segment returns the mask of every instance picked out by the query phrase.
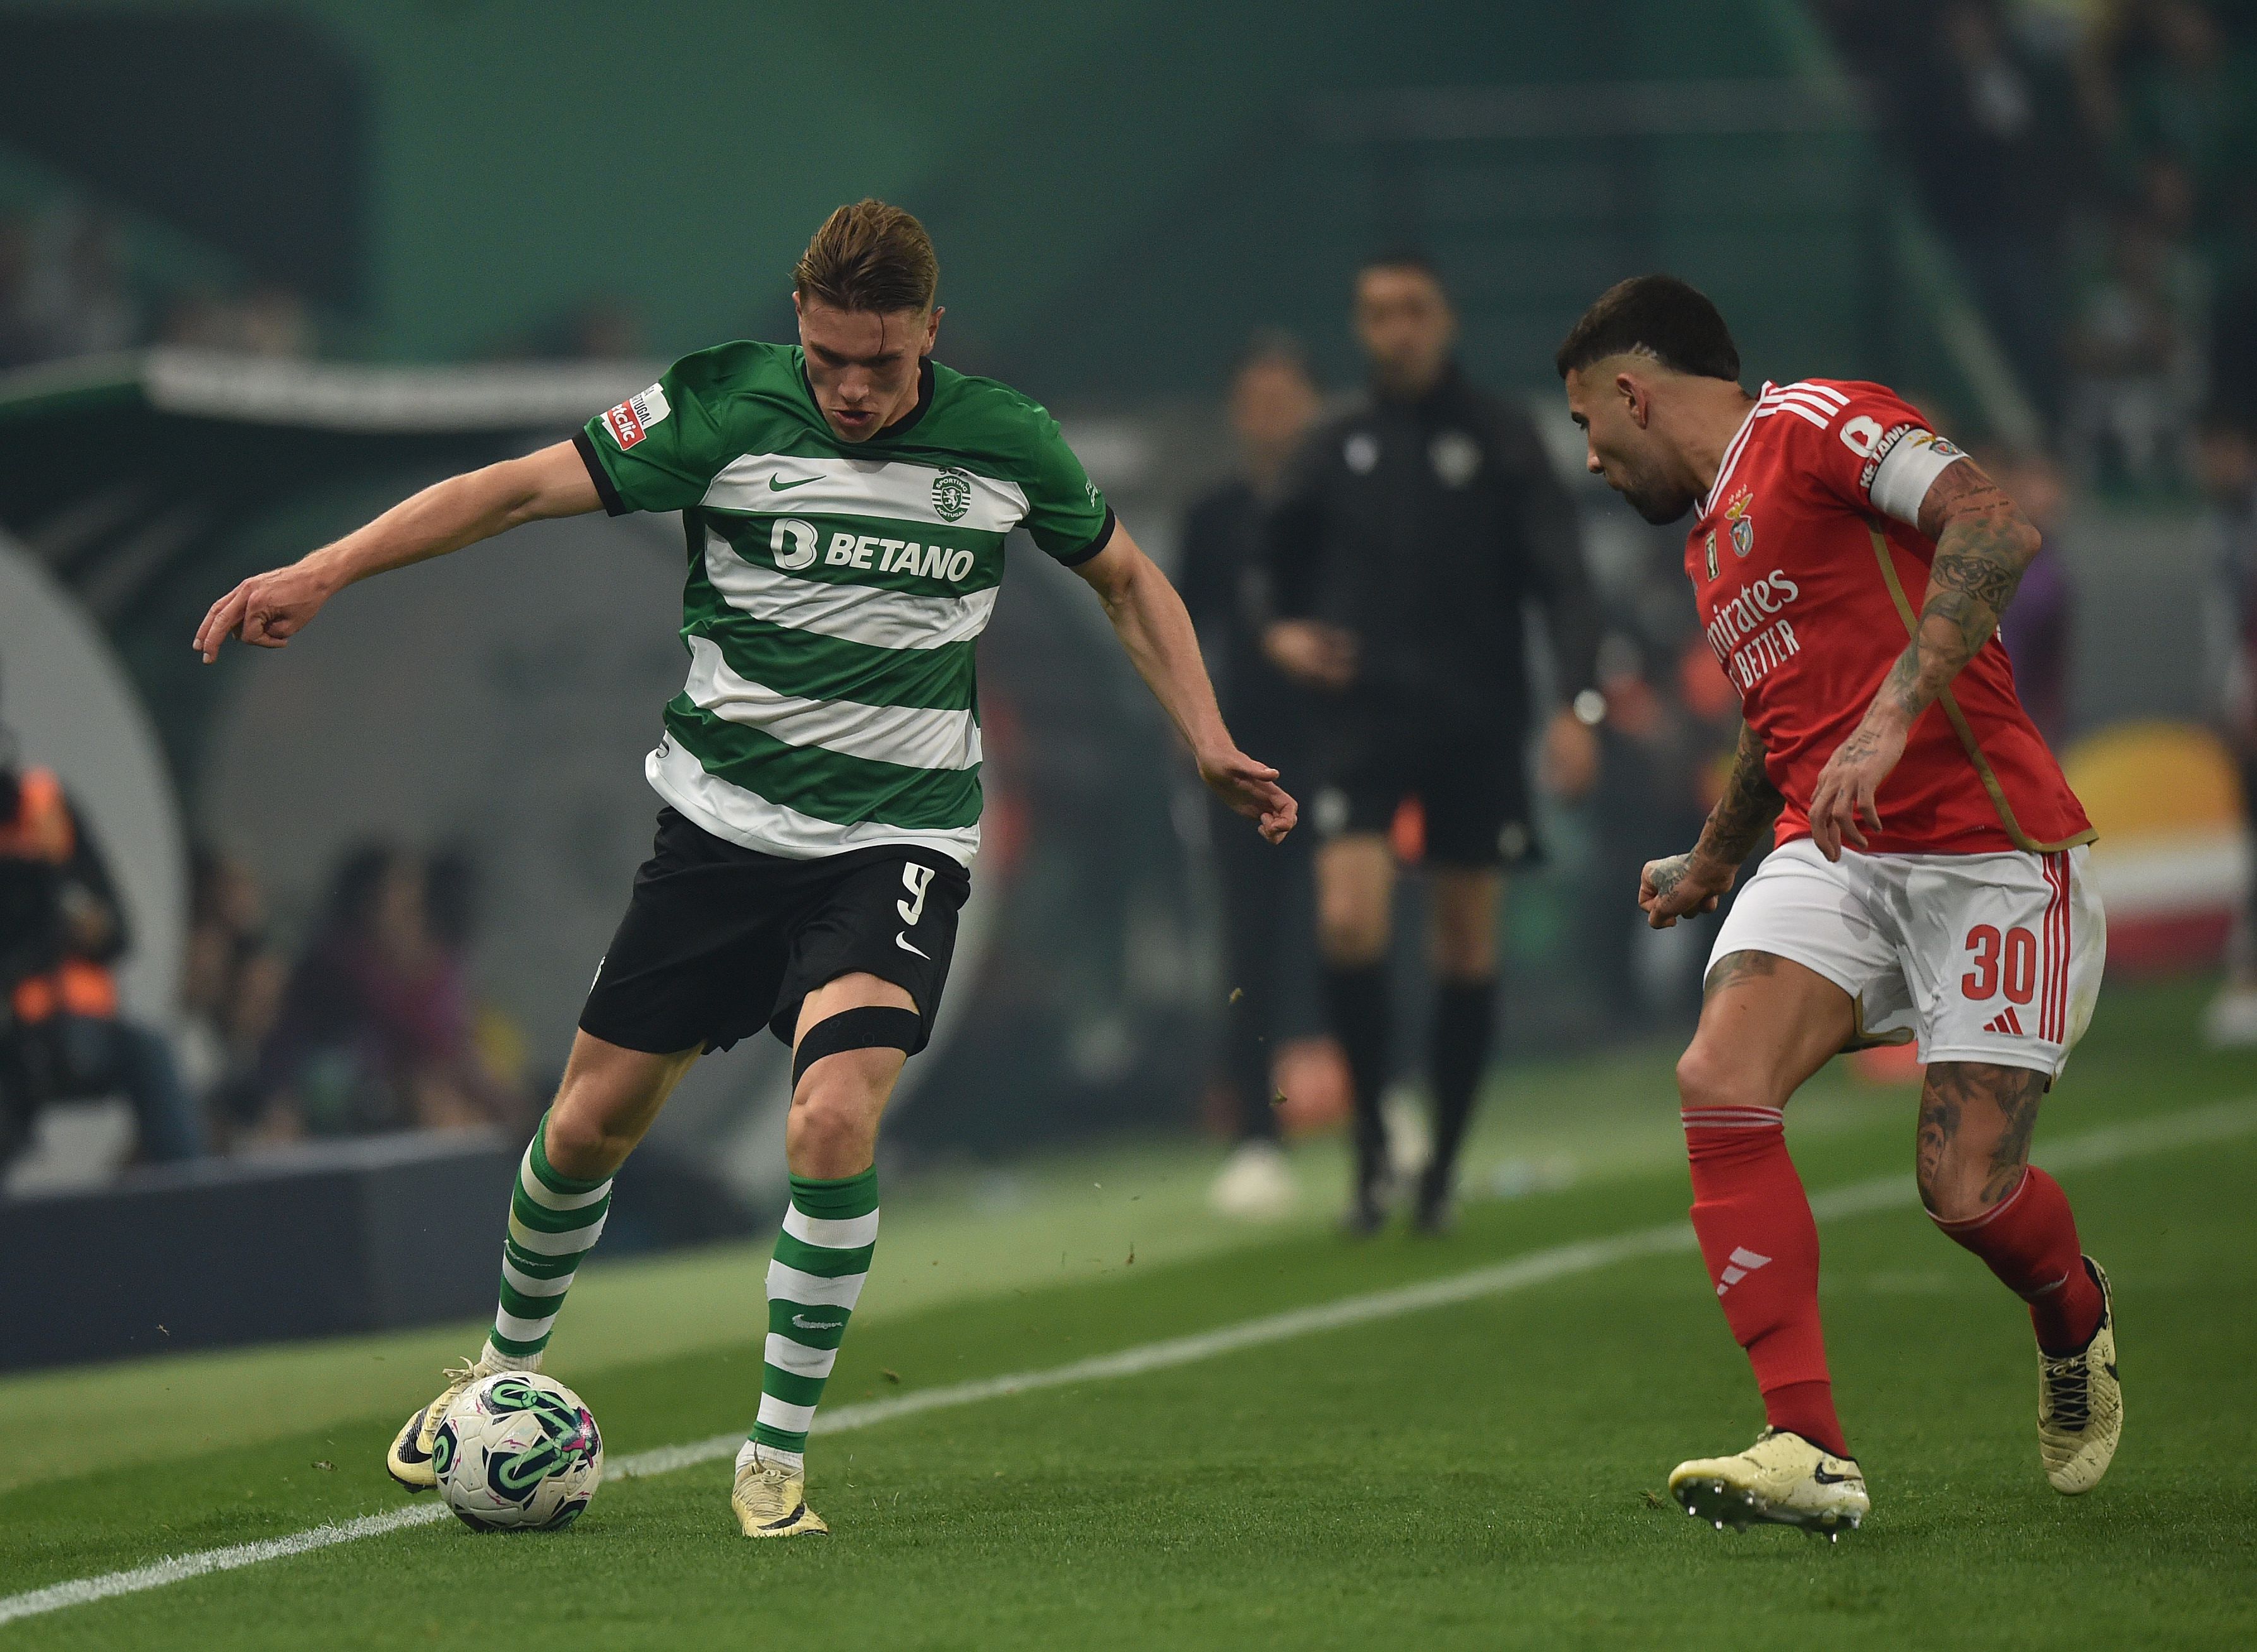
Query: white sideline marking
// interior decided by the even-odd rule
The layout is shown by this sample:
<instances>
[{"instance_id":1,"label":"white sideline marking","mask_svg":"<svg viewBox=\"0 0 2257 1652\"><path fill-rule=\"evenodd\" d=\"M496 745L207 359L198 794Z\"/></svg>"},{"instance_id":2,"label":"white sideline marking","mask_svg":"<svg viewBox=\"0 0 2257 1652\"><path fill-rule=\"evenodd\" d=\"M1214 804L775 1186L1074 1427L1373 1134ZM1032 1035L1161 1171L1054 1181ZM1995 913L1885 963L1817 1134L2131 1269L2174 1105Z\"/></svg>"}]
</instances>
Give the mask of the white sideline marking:
<instances>
[{"instance_id":1,"label":"white sideline marking","mask_svg":"<svg viewBox=\"0 0 2257 1652\"><path fill-rule=\"evenodd\" d=\"M1638 1257L1696 1249L1690 1225L1680 1221L1607 1238L1565 1245L1438 1280L1362 1295L1037 1371L999 1376L819 1412L813 1432L823 1435L847 1432L909 1415L1031 1392L1171 1368L1261 1345L1515 1291ZM0 1598L0 1624L445 1520L449 1511L435 1499L279 1537L162 1559L147 1565ZM2154 1119L2100 1129L2057 1143L2039 1157L2050 1168L2083 1168L2245 1135L2257 1129L2257 1098L2202 1106ZM637 1453L608 1465L605 1479L650 1477L733 1457L746 1437L736 1433ZM1818 1220L1829 1220L1898 1208L1914 1203L1911 1180L1899 1174L1851 1184L1814 1196L1810 1204Z\"/></svg>"}]
</instances>

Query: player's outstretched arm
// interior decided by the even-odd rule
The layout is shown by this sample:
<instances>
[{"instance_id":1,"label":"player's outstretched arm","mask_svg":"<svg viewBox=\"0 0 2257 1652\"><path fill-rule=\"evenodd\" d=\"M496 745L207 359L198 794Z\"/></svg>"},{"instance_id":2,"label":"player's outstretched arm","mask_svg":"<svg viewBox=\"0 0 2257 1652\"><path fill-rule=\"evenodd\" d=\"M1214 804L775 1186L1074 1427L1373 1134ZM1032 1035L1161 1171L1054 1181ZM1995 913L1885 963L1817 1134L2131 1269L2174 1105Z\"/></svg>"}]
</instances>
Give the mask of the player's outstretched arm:
<instances>
[{"instance_id":1,"label":"player's outstretched arm","mask_svg":"<svg viewBox=\"0 0 2257 1652\"><path fill-rule=\"evenodd\" d=\"M1733 768L1693 851L1645 865L1638 902L1654 929L1673 927L1679 917L1712 912L1732 884L1740 867L1779 813L1785 800L1766 775L1765 745L1752 729L1743 724Z\"/></svg>"},{"instance_id":2,"label":"player's outstretched arm","mask_svg":"<svg viewBox=\"0 0 2257 1652\"><path fill-rule=\"evenodd\" d=\"M573 444L568 441L442 481L416 494L357 530L289 565L247 578L210 607L193 643L207 664L215 660L225 639L235 634L248 645L278 649L311 621L329 598L345 586L375 574L456 551L527 521L591 512L602 505L593 482Z\"/></svg>"},{"instance_id":3,"label":"player's outstretched arm","mask_svg":"<svg viewBox=\"0 0 2257 1652\"><path fill-rule=\"evenodd\" d=\"M1274 844L1282 841L1298 820L1298 803L1277 784L1277 772L1239 752L1223 723L1188 612L1170 582L1118 523L1105 549L1073 569L1097 592L1118 637L1138 671L1190 745L1204 782L1236 812L1256 822L1263 837Z\"/></svg>"},{"instance_id":4,"label":"player's outstretched arm","mask_svg":"<svg viewBox=\"0 0 2257 1652\"><path fill-rule=\"evenodd\" d=\"M1961 458L1935 476L1919 509L1917 526L1936 547L1914 636L1894 664L1857 730L1829 759L1814 790L1810 815L1813 839L1829 860L1838 859L1843 842L1865 848L1864 827L1881 828L1874 795L1901 755L1913 724L1991 638L2041 541L2039 533L1999 487L1970 460Z\"/></svg>"}]
</instances>

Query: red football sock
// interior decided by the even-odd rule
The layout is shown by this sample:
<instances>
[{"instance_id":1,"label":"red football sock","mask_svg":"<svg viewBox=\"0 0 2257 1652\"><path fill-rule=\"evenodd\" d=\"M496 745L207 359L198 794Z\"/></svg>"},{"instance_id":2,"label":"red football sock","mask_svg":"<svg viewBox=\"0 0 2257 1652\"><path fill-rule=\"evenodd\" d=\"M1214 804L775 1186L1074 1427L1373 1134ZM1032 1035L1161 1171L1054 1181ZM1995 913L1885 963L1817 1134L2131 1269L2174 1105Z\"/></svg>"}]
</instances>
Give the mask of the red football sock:
<instances>
[{"instance_id":1,"label":"red football sock","mask_svg":"<svg viewBox=\"0 0 2257 1652\"><path fill-rule=\"evenodd\" d=\"M1751 1360L1772 1426L1797 1433L1836 1456L1849 1456L1832 1400L1818 1305L1819 1239L1807 1196L1785 1144L1781 1109L1735 1106L1687 1109L1683 1114L1695 1197L1690 1216L1728 1323Z\"/></svg>"},{"instance_id":2,"label":"red football sock","mask_svg":"<svg viewBox=\"0 0 2257 1652\"><path fill-rule=\"evenodd\" d=\"M2073 1214L2064 1191L2046 1172L2031 1166L2013 1192L1989 1211L1961 1221L1935 1220L1941 1231L1983 1260L1999 1279L2027 1302L2040 1347L2055 1355L2072 1353L2089 1342L2098 1324L2103 1307L2099 1288L2084 1267Z\"/></svg>"}]
</instances>

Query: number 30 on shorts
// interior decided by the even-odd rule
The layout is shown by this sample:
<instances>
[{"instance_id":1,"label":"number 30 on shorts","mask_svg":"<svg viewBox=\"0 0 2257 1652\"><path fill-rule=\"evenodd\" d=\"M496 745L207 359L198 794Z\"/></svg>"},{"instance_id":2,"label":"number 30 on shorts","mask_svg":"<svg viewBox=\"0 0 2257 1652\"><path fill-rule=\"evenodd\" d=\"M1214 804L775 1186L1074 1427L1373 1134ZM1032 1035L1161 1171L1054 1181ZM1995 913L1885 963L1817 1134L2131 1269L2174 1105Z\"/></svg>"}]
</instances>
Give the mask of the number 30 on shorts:
<instances>
[{"instance_id":1,"label":"number 30 on shorts","mask_svg":"<svg viewBox=\"0 0 2257 1652\"><path fill-rule=\"evenodd\" d=\"M1970 929L1964 945L1973 955L1971 970L1962 978L1963 997L1974 1001L1993 998L2003 985L2006 996L2013 1004L2026 1005L2034 999L2036 984L2037 942L2031 930L2018 927L2002 932L1993 925L1979 924Z\"/></svg>"}]
</instances>

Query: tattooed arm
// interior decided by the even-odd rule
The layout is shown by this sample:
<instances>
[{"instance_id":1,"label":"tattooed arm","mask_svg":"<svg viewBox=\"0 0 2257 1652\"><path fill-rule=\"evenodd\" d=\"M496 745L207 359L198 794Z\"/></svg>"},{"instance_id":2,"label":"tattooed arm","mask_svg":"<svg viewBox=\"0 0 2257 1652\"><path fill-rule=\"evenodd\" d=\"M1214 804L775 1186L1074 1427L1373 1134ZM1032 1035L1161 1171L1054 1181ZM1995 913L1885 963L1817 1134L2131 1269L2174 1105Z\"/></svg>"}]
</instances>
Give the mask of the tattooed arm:
<instances>
[{"instance_id":1,"label":"tattooed arm","mask_svg":"<svg viewBox=\"0 0 2257 1652\"><path fill-rule=\"evenodd\" d=\"M1862 850L1868 843L1864 828L1881 828L1874 795L1900 758L1913 724L1994 633L2024 572L2040 547L2040 534L2000 489L1970 460L1960 459L1938 474L1919 508L1918 530L1936 546L1915 635L1894 664L1858 726L1829 759L1814 790L1809 814L1813 839L1829 860L1838 860L1844 841Z\"/></svg>"},{"instance_id":2,"label":"tattooed arm","mask_svg":"<svg viewBox=\"0 0 2257 1652\"><path fill-rule=\"evenodd\" d=\"M1735 762L1722 794L1692 851L1646 864L1643 871L1638 902L1654 929L1673 927L1679 917L1714 911L1723 893L1729 891L1739 868L1780 811L1784 799L1767 777L1765 746L1753 730L1743 724Z\"/></svg>"}]
</instances>

